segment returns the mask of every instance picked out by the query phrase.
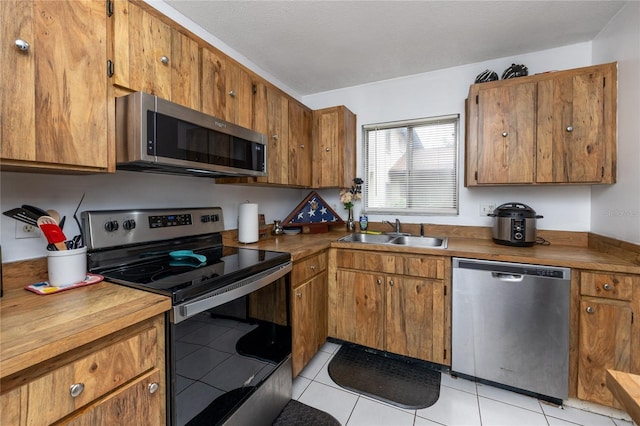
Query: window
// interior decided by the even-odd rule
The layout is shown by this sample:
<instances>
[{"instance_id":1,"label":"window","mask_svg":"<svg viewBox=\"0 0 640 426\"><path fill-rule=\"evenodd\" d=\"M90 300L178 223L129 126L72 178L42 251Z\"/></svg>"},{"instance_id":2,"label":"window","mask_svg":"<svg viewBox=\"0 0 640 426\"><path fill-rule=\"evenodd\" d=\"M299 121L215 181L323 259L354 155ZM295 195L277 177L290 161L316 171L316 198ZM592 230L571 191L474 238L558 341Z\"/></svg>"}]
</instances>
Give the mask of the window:
<instances>
[{"instance_id":1,"label":"window","mask_svg":"<svg viewBox=\"0 0 640 426\"><path fill-rule=\"evenodd\" d=\"M405 121L368 125L363 126L363 137L365 164L364 202L365 210L368 214L458 214L457 156L458 148L458 129L459 115L454 115Z\"/></svg>"}]
</instances>

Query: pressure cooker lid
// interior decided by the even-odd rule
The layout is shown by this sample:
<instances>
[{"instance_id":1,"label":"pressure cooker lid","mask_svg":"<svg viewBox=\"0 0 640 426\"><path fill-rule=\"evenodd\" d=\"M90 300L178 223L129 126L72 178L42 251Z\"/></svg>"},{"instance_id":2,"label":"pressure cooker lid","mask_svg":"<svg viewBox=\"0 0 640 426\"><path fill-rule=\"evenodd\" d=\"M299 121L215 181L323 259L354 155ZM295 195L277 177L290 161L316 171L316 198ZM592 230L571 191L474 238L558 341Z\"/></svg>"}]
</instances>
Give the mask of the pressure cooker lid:
<instances>
[{"instance_id":1,"label":"pressure cooker lid","mask_svg":"<svg viewBox=\"0 0 640 426\"><path fill-rule=\"evenodd\" d=\"M525 204L516 202L510 202L498 206L490 216L495 217L525 218L541 218L544 216L536 215L536 212L532 208Z\"/></svg>"}]
</instances>

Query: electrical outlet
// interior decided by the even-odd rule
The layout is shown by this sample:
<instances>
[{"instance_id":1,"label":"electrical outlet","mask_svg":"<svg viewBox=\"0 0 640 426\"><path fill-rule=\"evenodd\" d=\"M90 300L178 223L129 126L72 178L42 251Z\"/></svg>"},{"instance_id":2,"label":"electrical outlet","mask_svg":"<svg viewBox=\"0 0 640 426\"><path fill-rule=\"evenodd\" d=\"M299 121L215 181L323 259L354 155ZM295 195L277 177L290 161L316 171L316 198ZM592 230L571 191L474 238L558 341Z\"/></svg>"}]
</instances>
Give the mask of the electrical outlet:
<instances>
[{"instance_id":1,"label":"electrical outlet","mask_svg":"<svg viewBox=\"0 0 640 426\"><path fill-rule=\"evenodd\" d=\"M494 209L495 211L496 205L493 203L480 203L479 215L485 217L489 214L493 213Z\"/></svg>"},{"instance_id":2,"label":"electrical outlet","mask_svg":"<svg viewBox=\"0 0 640 426\"><path fill-rule=\"evenodd\" d=\"M15 239L36 238L40 237L41 233L40 229L36 226L27 224L16 220Z\"/></svg>"}]
</instances>

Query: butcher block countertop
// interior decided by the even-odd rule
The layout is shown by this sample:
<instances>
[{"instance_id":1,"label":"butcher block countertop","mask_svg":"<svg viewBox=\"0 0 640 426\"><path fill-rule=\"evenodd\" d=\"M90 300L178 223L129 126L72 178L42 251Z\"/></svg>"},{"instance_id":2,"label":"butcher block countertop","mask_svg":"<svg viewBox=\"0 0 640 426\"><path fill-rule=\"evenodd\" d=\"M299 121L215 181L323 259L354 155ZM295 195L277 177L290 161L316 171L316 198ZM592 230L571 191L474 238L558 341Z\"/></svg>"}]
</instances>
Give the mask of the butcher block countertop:
<instances>
[{"instance_id":1,"label":"butcher block countertop","mask_svg":"<svg viewBox=\"0 0 640 426\"><path fill-rule=\"evenodd\" d=\"M105 282L47 295L37 295L22 288L27 285L46 277L46 258L15 262L3 265L4 294L0 301L0 379L5 379L23 370L90 343L129 326L167 311L171 308L171 300L166 297ZM587 248L585 244L552 244L548 246L512 247L495 244L492 239L450 235L447 249L414 248L380 244L346 243L336 241L349 233L342 229L326 233L275 236L249 245L238 243L232 232L224 236L224 244L251 248L290 252L294 262L331 247L392 252L465 257L509 262L532 263L583 269L640 274L640 263L618 256Z\"/></svg>"},{"instance_id":2,"label":"butcher block countertop","mask_svg":"<svg viewBox=\"0 0 640 426\"><path fill-rule=\"evenodd\" d=\"M290 252L294 262L330 247L393 252L398 253L412 253L472 258L497 261L524 263L533 263L554 266L624 273L640 274L640 264L636 264L622 258L585 247L559 244L537 245L530 247L513 247L494 243L491 239L465 238L448 236L448 249L419 248L384 244L374 244L343 242L337 242L339 238L349 234L345 231L332 231L327 233L315 234L281 235L262 240L252 244L242 244L230 239L224 242L228 245L235 245L241 247Z\"/></svg>"},{"instance_id":3,"label":"butcher block countertop","mask_svg":"<svg viewBox=\"0 0 640 426\"><path fill-rule=\"evenodd\" d=\"M171 308L171 300L167 297L105 282L47 295L38 295L22 288L14 288L6 289L0 301L0 379L4 379L22 370L46 361L64 353L167 311Z\"/></svg>"},{"instance_id":4,"label":"butcher block countertop","mask_svg":"<svg viewBox=\"0 0 640 426\"><path fill-rule=\"evenodd\" d=\"M631 416L635 423L640 425L640 375L633 374L609 369L607 371L606 384L609 389L617 400L622 404Z\"/></svg>"}]
</instances>

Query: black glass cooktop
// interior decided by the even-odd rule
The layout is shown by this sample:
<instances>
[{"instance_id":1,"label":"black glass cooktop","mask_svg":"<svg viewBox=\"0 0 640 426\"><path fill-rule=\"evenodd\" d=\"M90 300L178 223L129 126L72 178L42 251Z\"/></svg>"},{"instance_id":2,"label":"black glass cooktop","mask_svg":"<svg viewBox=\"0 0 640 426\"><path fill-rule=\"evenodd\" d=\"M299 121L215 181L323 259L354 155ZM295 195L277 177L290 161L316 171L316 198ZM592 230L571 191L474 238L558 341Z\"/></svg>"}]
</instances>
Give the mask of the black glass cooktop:
<instances>
[{"instance_id":1,"label":"black glass cooktop","mask_svg":"<svg viewBox=\"0 0 640 426\"><path fill-rule=\"evenodd\" d=\"M143 251L138 252L135 260L124 266L93 271L102 275L108 280L121 284L171 296L174 304L195 298L271 268L284 264L290 260L290 253L221 246L192 250L194 254L205 256L206 260L202 262L192 257L175 258L169 255L170 250L163 253L156 250L147 252Z\"/></svg>"}]
</instances>

